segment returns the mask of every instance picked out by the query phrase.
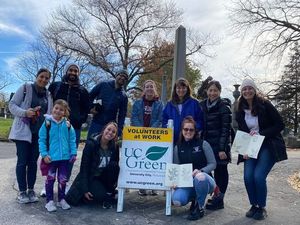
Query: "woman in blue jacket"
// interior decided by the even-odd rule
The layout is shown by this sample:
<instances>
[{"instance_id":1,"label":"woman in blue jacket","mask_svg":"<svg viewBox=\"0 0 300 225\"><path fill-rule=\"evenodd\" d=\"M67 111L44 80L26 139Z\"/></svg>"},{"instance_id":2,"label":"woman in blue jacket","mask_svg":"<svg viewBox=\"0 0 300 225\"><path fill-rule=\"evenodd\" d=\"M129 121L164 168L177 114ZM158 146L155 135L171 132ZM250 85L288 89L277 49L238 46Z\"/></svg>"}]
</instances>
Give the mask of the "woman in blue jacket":
<instances>
[{"instance_id":1,"label":"woman in blue jacket","mask_svg":"<svg viewBox=\"0 0 300 225\"><path fill-rule=\"evenodd\" d=\"M192 97L192 93L191 88L188 81L183 78L179 78L175 83L173 88L171 100L168 102L163 111L163 119L162 126L167 127L168 120L172 118L174 125L174 143L176 143L178 139L180 131L180 127L183 120L186 116L192 116L196 123L196 127L198 132L202 131L203 127L202 121L203 117L203 113L200 107L198 100Z\"/></svg>"},{"instance_id":2,"label":"woman in blue jacket","mask_svg":"<svg viewBox=\"0 0 300 225\"><path fill-rule=\"evenodd\" d=\"M159 97L156 85L154 81L152 80L146 80L143 85L143 90L142 97L136 101L134 103L132 108L131 123L132 126L147 127L161 127L162 123L162 117L163 105L161 101L160 102ZM145 196L147 195L146 190L141 189L139 192L140 195ZM152 189L151 194L152 195L156 195L157 193L153 190Z\"/></svg>"}]
</instances>

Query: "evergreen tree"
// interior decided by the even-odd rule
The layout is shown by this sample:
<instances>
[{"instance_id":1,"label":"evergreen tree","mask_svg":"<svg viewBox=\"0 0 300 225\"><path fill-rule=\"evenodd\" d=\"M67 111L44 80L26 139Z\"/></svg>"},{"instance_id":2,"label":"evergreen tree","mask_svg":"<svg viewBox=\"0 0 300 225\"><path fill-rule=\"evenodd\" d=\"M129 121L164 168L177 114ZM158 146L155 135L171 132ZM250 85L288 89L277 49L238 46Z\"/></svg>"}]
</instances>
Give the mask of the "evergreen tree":
<instances>
[{"instance_id":1,"label":"evergreen tree","mask_svg":"<svg viewBox=\"0 0 300 225\"><path fill-rule=\"evenodd\" d=\"M299 121L299 113L300 93L299 95L300 87L299 81L300 75L300 49L297 41L291 49L290 48L291 53L289 57L289 64L285 65L285 69L283 74L279 83L279 87L276 93L274 98L277 102L278 109L282 116L285 123L286 127L292 129L295 135L298 131Z\"/></svg>"}]
</instances>

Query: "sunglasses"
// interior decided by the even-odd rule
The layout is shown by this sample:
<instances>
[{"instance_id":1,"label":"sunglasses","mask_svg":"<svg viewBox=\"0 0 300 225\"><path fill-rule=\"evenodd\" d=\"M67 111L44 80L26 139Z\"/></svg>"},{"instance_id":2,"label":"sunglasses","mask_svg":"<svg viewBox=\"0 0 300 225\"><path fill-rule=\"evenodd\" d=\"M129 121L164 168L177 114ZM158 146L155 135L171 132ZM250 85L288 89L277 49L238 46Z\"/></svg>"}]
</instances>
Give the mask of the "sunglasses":
<instances>
[{"instance_id":1,"label":"sunglasses","mask_svg":"<svg viewBox=\"0 0 300 225\"><path fill-rule=\"evenodd\" d=\"M192 128L183 128L184 131L186 132L190 131L188 132L194 132L196 130Z\"/></svg>"}]
</instances>

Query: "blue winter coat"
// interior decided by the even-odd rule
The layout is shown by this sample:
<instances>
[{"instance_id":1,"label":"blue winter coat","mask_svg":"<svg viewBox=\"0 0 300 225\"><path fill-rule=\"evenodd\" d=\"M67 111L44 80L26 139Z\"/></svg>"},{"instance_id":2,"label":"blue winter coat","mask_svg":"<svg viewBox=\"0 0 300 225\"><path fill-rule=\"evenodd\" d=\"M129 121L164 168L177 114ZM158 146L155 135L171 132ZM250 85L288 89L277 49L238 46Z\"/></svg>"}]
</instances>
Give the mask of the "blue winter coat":
<instances>
[{"instance_id":1,"label":"blue winter coat","mask_svg":"<svg viewBox=\"0 0 300 225\"><path fill-rule=\"evenodd\" d=\"M135 101L132 108L131 120L131 124L132 126L136 126L143 127L144 123L144 119L143 121L144 115L144 103L143 98L142 98ZM151 127L161 127L162 125L162 117L163 105L161 101L159 100L153 102L151 115L150 126Z\"/></svg>"},{"instance_id":2,"label":"blue winter coat","mask_svg":"<svg viewBox=\"0 0 300 225\"><path fill-rule=\"evenodd\" d=\"M174 143L176 143L179 137L180 130L181 128L181 124L183 120L186 116L192 116L193 118L196 122L197 127L196 127L198 131L202 131L203 127L203 113L200 107L199 101L191 97L190 97L186 99L182 105L182 111L180 115L179 112L178 105L170 101L168 102L163 111L163 120L162 125L163 127L167 127L168 120L172 118L174 125Z\"/></svg>"},{"instance_id":3,"label":"blue winter coat","mask_svg":"<svg viewBox=\"0 0 300 225\"><path fill-rule=\"evenodd\" d=\"M51 161L68 160L70 159L71 155L77 155L76 141L76 137L74 128L70 125L70 129L65 118L58 123L51 118L53 117L47 117L45 121L41 127L39 131L39 150L42 157L43 158L48 155L51 159ZM47 144L47 132L46 123L47 119L51 124L49 132L49 150Z\"/></svg>"},{"instance_id":4,"label":"blue winter coat","mask_svg":"<svg viewBox=\"0 0 300 225\"><path fill-rule=\"evenodd\" d=\"M112 121L117 121L119 132L119 136L122 132L123 126L127 111L127 107L128 99L126 94L123 88L115 89L115 80L111 80L109 81L105 81L98 84L93 88L89 94L91 106L95 99L102 100L102 105L97 108L98 113L93 116L93 122L103 125L103 126Z\"/></svg>"}]
</instances>

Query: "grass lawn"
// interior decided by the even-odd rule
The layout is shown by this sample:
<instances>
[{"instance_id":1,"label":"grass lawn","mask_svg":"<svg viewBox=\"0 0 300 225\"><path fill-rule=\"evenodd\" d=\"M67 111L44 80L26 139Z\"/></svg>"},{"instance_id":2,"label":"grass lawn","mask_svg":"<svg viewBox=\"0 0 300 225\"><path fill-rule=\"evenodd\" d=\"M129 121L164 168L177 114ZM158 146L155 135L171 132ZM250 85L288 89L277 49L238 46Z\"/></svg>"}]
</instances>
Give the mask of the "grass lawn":
<instances>
[{"instance_id":1,"label":"grass lawn","mask_svg":"<svg viewBox=\"0 0 300 225\"><path fill-rule=\"evenodd\" d=\"M7 139L9 134L9 131L13 121L13 119L5 119L2 117L0 117L0 139ZM87 135L87 131L82 131L81 134L81 140L86 140Z\"/></svg>"},{"instance_id":2,"label":"grass lawn","mask_svg":"<svg viewBox=\"0 0 300 225\"><path fill-rule=\"evenodd\" d=\"M2 117L0 117L0 138L2 138L7 139L9 134L9 131L13 121L13 119L5 119Z\"/></svg>"}]
</instances>

